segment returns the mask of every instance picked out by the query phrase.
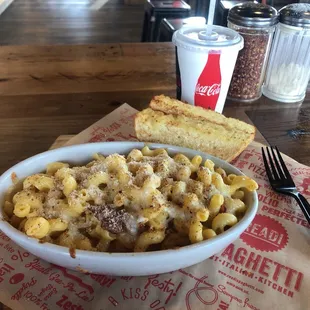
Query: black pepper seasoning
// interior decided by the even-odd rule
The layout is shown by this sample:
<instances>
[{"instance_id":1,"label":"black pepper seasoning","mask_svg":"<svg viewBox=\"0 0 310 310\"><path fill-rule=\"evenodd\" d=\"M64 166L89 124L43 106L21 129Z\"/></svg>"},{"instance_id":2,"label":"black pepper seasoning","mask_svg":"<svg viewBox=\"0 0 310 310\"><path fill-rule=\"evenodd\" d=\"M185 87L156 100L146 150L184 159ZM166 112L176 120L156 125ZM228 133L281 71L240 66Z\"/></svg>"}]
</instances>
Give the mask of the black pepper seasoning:
<instances>
[{"instance_id":1,"label":"black pepper seasoning","mask_svg":"<svg viewBox=\"0 0 310 310\"><path fill-rule=\"evenodd\" d=\"M239 101L247 102L256 100L260 98L262 94L262 84L264 79L265 71L275 26L278 22L278 15L277 10L270 6L258 3L246 2L235 6L229 11L228 18L228 27L240 33L244 39L244 47L239 53L228 93L228 98Z\"/></svg>"}]
</instances>

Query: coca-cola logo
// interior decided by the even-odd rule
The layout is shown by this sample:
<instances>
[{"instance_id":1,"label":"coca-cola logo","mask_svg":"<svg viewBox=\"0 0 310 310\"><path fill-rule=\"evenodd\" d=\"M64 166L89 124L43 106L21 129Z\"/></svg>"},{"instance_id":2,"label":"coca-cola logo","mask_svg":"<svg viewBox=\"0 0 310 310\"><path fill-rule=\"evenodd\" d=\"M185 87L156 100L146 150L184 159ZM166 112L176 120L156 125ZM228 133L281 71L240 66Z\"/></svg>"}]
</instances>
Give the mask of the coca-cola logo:
<instances>
[{"instance_id":1,"label":"coca-cola logo","mask_svg":"<svg viewBox=\"0 0 310 310\"><path fill-rule=\"evenodd\" d=\"M196 86L196 89L195 93L200 95L203 96L214 96L220 94L221 84L214 84L210 86L206 86L200 85L200 83L199 82Z\"/></svg>"},{"instance_id":2,"label":"coca-cola logo","mask_svg":"<svg viewBox=\"0 0 310 310\"><path fill-rule=\"evenodd\" d=\"M222 78L221 75L220 60L221 54L215 53L209 53L206 64L201 73L196 84L194 98L194 105L203 107L203 108L215 110L217 105L218 100L220 95Z\"/></svg>"}]
</instances>

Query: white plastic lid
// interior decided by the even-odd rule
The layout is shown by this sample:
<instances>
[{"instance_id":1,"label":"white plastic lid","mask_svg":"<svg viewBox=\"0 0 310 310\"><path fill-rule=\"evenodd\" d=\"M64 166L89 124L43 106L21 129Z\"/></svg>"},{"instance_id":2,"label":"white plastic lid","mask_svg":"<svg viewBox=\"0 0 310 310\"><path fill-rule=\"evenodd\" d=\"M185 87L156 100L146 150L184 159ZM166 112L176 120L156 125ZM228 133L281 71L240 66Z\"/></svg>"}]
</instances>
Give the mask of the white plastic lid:
<instances>
[{"instance_id":1,"label":"white plastic lid","mask_svg":"<svg viewBox=\"0 0 310 310\"><path fill-rule=\"evenodd\" d=\"M243 49L243 39L241 35L237 32L231 29L224 27L212 25L196 26L190 26L188 25L183 27L174 33L172 41L176 46L199 52L208 52L210 49L215 50L220 50L224 48L231 47L233 46L239 50Z\"/></svg>"}]
</instances>

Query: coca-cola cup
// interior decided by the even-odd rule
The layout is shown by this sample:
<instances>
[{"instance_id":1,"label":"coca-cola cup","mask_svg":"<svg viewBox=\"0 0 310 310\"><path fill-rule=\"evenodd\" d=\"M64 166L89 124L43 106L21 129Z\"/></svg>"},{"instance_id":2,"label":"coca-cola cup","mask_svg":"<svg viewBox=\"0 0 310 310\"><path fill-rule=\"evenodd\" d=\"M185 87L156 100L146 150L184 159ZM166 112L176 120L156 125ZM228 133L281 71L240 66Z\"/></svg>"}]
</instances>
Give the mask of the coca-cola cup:
<instances>
[{"instance_id":1,"label":"coca-cola cup","mask_svg":"<svg viewBox=\"0 0 310 310\"><path fill-rule=\"evenodd\" d=\"M211 109L216 111L222 113L239 50L243 49L243 38L234 30L224 27L211 25L197 26L186 25L174 33L172 40L176 47L176 65L177 97L178 99L193 105Z\"/></svg>"}]
</instances>

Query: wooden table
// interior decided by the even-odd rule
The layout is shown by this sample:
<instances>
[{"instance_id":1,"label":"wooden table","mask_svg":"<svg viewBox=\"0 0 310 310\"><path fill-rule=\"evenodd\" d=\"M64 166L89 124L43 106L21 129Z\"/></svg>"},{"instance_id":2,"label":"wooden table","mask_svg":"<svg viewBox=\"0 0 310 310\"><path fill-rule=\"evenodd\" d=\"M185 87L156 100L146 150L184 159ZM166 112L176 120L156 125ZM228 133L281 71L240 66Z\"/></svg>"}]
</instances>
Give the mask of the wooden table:
<instances>
[{"instance_id":1,"label":"wooden table","mask_svg":"<svg viewBox=\"0 0 310 310\"><path fill-rule=\"evenodd\" d=\"M175 60L174 47L169 43L138 43L136 44L114 44L83 46L7 46L0 48L0 127L1 131L0 150L0 173L21 160L49 148L58 136L76 134L125 102L138 109L145 108L153 95L164 93L175 97ZM226 102L224 113L254 123L258 129L257 140L279 145L280 150L304 164L310 165L310 92L303 103L293 104L278 103L263 97L255 103L249 104Z\"/></svg>"},{"instance_id":2,"label":"wooden table","mask_svg":"<svg viewBox=\"0 0 310 310\"><path fill-rule=\"evenodd\" d=\"M0 173L25 158L48 149L57 137L64 134L76 134L119 106L122 102L126 102L136 108L141 109L146 107L152 96L163 93L175 97L175 59L174 48L171 43L135 43L133 44L112 44L81 46L2 46L0 50L0 127L1 131L0 152ZM310 165L310 93L302 104L287 104L275 102L263 97L255 103L249 104L226 103L224 114L253 122L269 143L278 145L281 151L305 164ZM258 139L264 140L258 132Z\"/></svg>"}]
</instances>

